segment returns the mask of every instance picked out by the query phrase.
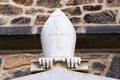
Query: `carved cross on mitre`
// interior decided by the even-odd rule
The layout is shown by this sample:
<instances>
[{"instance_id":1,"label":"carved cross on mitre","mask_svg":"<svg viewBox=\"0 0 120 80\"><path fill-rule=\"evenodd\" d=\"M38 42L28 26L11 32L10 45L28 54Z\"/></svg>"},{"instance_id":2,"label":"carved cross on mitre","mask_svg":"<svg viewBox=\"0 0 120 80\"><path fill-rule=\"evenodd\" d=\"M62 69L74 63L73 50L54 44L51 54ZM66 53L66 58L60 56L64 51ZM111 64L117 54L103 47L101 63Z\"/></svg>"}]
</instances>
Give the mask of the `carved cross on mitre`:
<instances>
[{"instance_id":1,"label":"carved cross on mitre","mask_svg":"<svg viewBox=\"0 0 120 80\"><path fill-rule=\"evenodd\" d=\"M76 69L78 69L81 62L81 58L79 57L74 57L74 53L76 41L76 33L72 24L68 18L66 16L60 9L56 9L51 15L46 22L43 27L41 34L41 42L44 56L43 58L39 58L39 65L44 69L48 69L52 68L53 65L54 67L54 63L59 62L57 63L61 63L61 62L65 64L66 63L67 68Z\"/></svg>"}]
</instances>

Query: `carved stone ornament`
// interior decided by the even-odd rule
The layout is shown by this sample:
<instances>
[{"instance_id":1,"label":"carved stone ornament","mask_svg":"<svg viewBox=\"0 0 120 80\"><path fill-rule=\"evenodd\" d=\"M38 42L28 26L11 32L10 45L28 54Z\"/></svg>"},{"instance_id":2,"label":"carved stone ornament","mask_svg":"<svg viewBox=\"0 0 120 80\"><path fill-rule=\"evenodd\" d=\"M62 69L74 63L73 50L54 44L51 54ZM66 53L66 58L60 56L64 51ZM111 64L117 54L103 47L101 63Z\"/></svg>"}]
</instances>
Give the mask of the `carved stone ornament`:
<instances>
[{"instance_id":1,"label":"carved stone ornament","mask_svg":"<svg viewBox=\"0 0 120 80\"><path fill-rule=\"evenodd\" d=\"M52 69L54 65L54 69L55 67L57 62L57 66L59 64L61 64L61 67L66 66L66 68L75 69L82 69L80 68L79 67L81 63L81 58L79 57L74 57L74 53L76 41L76 33L72 24L65 14L59 9L56 9L51 15L46 22L43 27L41 34L41 40L44 57L42 58L38 58L40 59L36 61L32 60L32 63L33 63L32 66L33 68L33 65L36 70L38 67L35 67L35 66L35 62L39 62L39 66L41 66L42 70L47 69ZM87 68L86 67L84 68L88 70L88 64L87 66L86 64ZM59 66L60 68L60 65Z\"/></svg>"},{"instance_id":2,"label":"carved stone ornament","mask_svg":"<svg viewBox=\"0 0 120 80\"><path fill-rule=\"evenodd\" d=\"M80 64L81 60L79 57L74 57L74 53L76 40L76 34L74 28L72 24L66 16L60 9L56 9L53 13L48 19L43 27L43 29L41 33L41 40L43 51L44 57L46 58L39 58L39 63L43 65L45 68L45 66L48 67L50 66L51 67L53 63L53 59L55 61L60 61L64 62L67 61L67 66L70 67L76 67ZM45 64L46 62L46 66ZM71 62L71 66L70 64Z\"/></svg>"}]
</instances>

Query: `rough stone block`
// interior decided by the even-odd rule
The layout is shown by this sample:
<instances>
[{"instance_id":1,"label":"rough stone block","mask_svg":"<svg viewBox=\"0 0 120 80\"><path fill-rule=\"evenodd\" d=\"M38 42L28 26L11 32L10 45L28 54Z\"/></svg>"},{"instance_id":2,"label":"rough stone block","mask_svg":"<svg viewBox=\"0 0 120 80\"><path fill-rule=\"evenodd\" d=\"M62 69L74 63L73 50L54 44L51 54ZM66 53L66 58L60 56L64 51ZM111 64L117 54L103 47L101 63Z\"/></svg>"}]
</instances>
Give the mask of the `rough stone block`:
<instances>
[{"instance_id":1,"label":"rough stone block","mask_svg":"<svg viewBox=\"0 0 120 80\"><path fill-rule=\"evenodd\" d=\"M80 22L81 20L81 18L77 17L73 17L69 19L71 20L70 21L74 24L76 24Z\"/></svg>"},{"instance_id":2,"label":"rough stone block","mask_svg":"<svg viewBox=\"0 0 120 80\"><path fill-rule=\"evenodd\" d=\"M105 1L103 0L97 0L98 3L103 3Z\"/></svg>"},{"instance_id":3,"label":"rough stone block","mask_svg":"<svg viewBox=\"0 0 120 80\"><path fill-rule=\"evenodd\" d=\"M29 69L25 70L21 70L15 71L13 74L14 79L15 78L23 76L29 75L30 73Z\"/></svg>"},{"instance_id":4,"label":"rough stone block","mask_svg":"<svg viewBox=\"0 0 120 80\"><path fill-rule=\"evenodd\" d=\"M33 8L29 8L31 9L26 9L26 12L24 13L29 14L36 14L38 12L37 9Z\"/></svg>"},{"instance_id":5,"label":"rough stone block","mask_svg":"<svg viewBox=\"0 0 120 80\"><path fill-rule=\"evenodd\" d=\"M30 24L31 20L30 18L26 17L18 17L20 18L16 18L11 21L11 24L20 25L21 25L24 24L22 25L29 24Z\"/></svg>"},{"instance_id":6,"label":"rough stone block","mask_svg":"<svg viewBox=\"0 0 120 80\"><path fill-rule=\"evenodd\" d=\"M95 0L71 0L65 4L70 5L75 5L86 4L95 3Z\"/></svg>"},{"instance_id":7,"label":"rough stone block","mask_svg":"<svg viewBox=\"0 0 120 80\"><path fill-rule=\"evenodd\" d=\"M53 10L48 10L47 13L53 13L55 11Z\"/></svg>"},{"instance_id":8,"label":"rough stone block","mask_svg":"<svg viewBox=\"0 0 120 80\"><path fill-rule=\"evenodd\" d=\"M5 25L7 23L8 19L7 17L1 16L0 17L0 25Z\"/></svg>"},{"instance_id":9,"label":"rough stone block","mask_svg":"<svg viewBox=\"0 0 120 80\"><path fill-rule=\"evenodd\" d=\"M37 0L37 4L38 6L42 6L50 8L60 7L61 6L60 1L61 0Z\"/></svg>"},{"instance_id":10,"label":"rough stone block","mask_svg":"<svg viewBox=\"0 0 120 80\"><path fill-rule=\"evenodd\" d=\"M113 10L107 10L105 11L104 11L96 13L86 14L84 17L85 22L88 23L98 23L102 24L111 23L115 23L116 22L116 18L118 11L116 10L111 11Z\"/></svg>"},{"instance_id":11,"label":"rough stone block","mask_svg":"<svg viewBox=\"0 0 120 80\"><path fill-rule=\"evenodd\" d=\"M84 61L85 58L85 60L98 59L104 59L108 58L108 55L96 54L79 54L82 52L78 53L75 53L75 56L81 57Z\"/></svg>"},{"instance_id":12,"label":"rough stone block","mask_svg":"<svg viewBox=\"0 0 120 80\"><path fill-rule=\"evenodd\" d=\"M40 12L42 13L46 11L43 9L37 9L39 13Z\"/></svg>"},{"instance_id":13,"label":"rough stone block","mask_svg":"<svg viewBox=\"0 0 120 80\"><path fill-rule=\"evenodd\" d=\"M3 5L0 5L0 14L7 15L17 15L22 13L23 12L22 8L21 8L7 4Z\"/></svg>"},{"instance_id":14,"label":"rough stone block","mask_svg":"<svg viewBox=\"0 0 120 80\"><path fill-rule=\"evenodd\" d=\"M83 9L86 11L94 11L101 10L102 9L102 5L87 5L83 6Z\"/></svg>"},{"instance_id":15,"label":"rough stone block","mask_svg":"<svg viewBox=\"0 0 120 80\"><path fill-rule=\"evenodd\" d=\"M106 2L108 7L119 7L120 5L120 0L107 0Z\"/></svg>"},{"instance_id":16,"label":"rough stone block","mask_svg":"<svg viewBox=\"0 0 120 80\"><path fill-rule=\"evenodd\" d=\"M36 25L43 25L46 21L48 19L49 15L39 15L36 17L35 24Z\"/></svg>"},{"instance_id":17,"label":"rough stone block","mask_svg":"<svg viewBox=\"0 0 120 80\"><path fill-rule=\"evenodd\" d=\"M20 4L27 6L28 6L32 5L33 1L34 0L13 0L15 3Z\"/></svg>"},{"instance_id":18,"label":"rough stone block","mask_svg":"<svg viewBox=\"0 0 120 80\"><path fill-rule=\"evenodd\" d=\"M39 12L41 13L45 12L44 9L42 9L30 8L31 9L26 9L26 12L24 13L29 14L35 14Z\"/></svg>"},{"instance_id":19,"label":"rough stone block","mask_svg":"<svg viewBox=\"0 0 120 80\"><path fill-rule=\"evenodd\" d=\"M117 78L115 79L120 79L120 56L118 57L119 56L115 56L112 61L111 64L111 65L108 72L106 76L108 77Z\"/></svg>"},{"instance_id":20,"label":"rough stone block","mask_svg":"<svg viewBox=\"0 0 120 80\"><path fill-rule=\"evenodd\" d=\"M93 66L92 66L94 70L101 71L103 71L105 69L106 65L104 63L98 62L93 62Z\"/></svg>"},{"instance_id":21,"label":"rough stone block","mask_svg":"<svg viewBox=\"0 0 120 80\"><path fill-rule=\"evenodd\" d=\"M8 77L4 78L4 80L10 80L14 78L12 77Z\"/></svg>"},{"instance_id":22,"label":"rough stone block","mask_svg":"<svg viewBox=\"0 0 120 80\"><path fill-rule=\"evenodd\" d=\"M9 0L0 0L0 2L9 2Z\"/></svg>"},{"instance_id":23,"label":"rough stone block","mask_svg":"<svg viewBox=\"0 0 120 80\"><path fill-rule=\"evenodd\" d=\"M22 77L23 76L30 75L30 69L29 65L27 66L23 66L19 68L16 68L5 71L6 70L2 70L3 73L0 74L0 80L10 80L14 78Z\"/></svg>"},{"instance_id":24,"label":"rough stone block","mask_svg":"<svg viewBox=\"0 0 120 80\"><path fill-rule=\"evenodd\" d=\"M80 9L80 7L69 7L61 10L66 13L68 15L81 15L82 13Z\"/></svg>"},{"instance_id":25,"label":"rough stone block","mask_svg":"<svg viewBox=\"0 0 120 80\"><path fill-rule=\"evenodd\" d=\"M100 77L101 73L97 72L95 72L94 75L99 75Z\"/></svg>"},{"instance_id":26,"label":"rough stone block","mask_svg":"<svg viewBox=\"0 0 120 80\"><path fill-rule=\"evenodd\" d=\"M22 66L25 65L26 65L30 64L30 60L35 59L37 59L39 57L35 55L29 55L25 54L27 55L16 55L7 57L4 62L3 67L5 69L9 69Z\"/></svg>"}]
</instances>

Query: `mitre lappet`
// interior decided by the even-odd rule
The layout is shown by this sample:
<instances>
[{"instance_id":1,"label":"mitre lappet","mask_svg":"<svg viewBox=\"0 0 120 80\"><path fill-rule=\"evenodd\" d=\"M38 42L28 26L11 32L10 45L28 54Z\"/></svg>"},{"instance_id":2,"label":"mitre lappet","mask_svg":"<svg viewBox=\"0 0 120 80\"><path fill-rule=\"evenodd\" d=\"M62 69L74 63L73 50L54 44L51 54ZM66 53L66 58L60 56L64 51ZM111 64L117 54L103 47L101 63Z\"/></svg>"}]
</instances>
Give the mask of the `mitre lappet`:
<instances>
[{"instance_id":1,"label":"mitre lappet","mask_svg":"<svg viewBox=\"0 0 120 80\"><path fill-rule=\"evenodd\" d=\"M43 58L39 58L39 62L42 67L45 68L50 68L52 67L54 62L66 62L68 68L75 68L80 65L81 61L81 58L79 57L74 57L74 53L76 41L76 33L72 24L68 18L66 16L60 9L56 9L51 15L46 22L43 27L41 34L41 42L44 56Z\"/></svg>"}]
</instances>

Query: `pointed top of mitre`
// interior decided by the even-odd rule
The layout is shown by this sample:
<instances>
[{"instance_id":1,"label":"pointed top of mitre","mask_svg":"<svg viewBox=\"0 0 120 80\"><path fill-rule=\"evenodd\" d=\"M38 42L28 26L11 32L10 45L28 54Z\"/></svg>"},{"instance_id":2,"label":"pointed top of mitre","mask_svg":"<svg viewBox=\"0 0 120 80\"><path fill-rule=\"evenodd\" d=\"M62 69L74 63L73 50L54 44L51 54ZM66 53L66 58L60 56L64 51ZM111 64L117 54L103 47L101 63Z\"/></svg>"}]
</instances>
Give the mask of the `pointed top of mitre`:
<instances>
[{"instance_id":1,"label":"pointed top of mitre","mask_svg":"<svg viewBox=\"0 0 120 80\"><path fill-rule=\"evenodd\" d=\"M53 16L67 16L58 8L50 15Z\"/></svg>"},{"instance_id":2,"label":"pointed top of mitre","mask_svg":"<svg viewBox=\"0 0 120 80\"><path fill-rule=\"evenodd\" d=\"M50 16L45 23L43 27L43 29L41 33L42 36L42 34L53 33L58 33L56 32L62 33L71 34L75 34L76 36L74 28L72 24L66 15L58 8L50 15Z\"/></svg>"}]
</instances>

